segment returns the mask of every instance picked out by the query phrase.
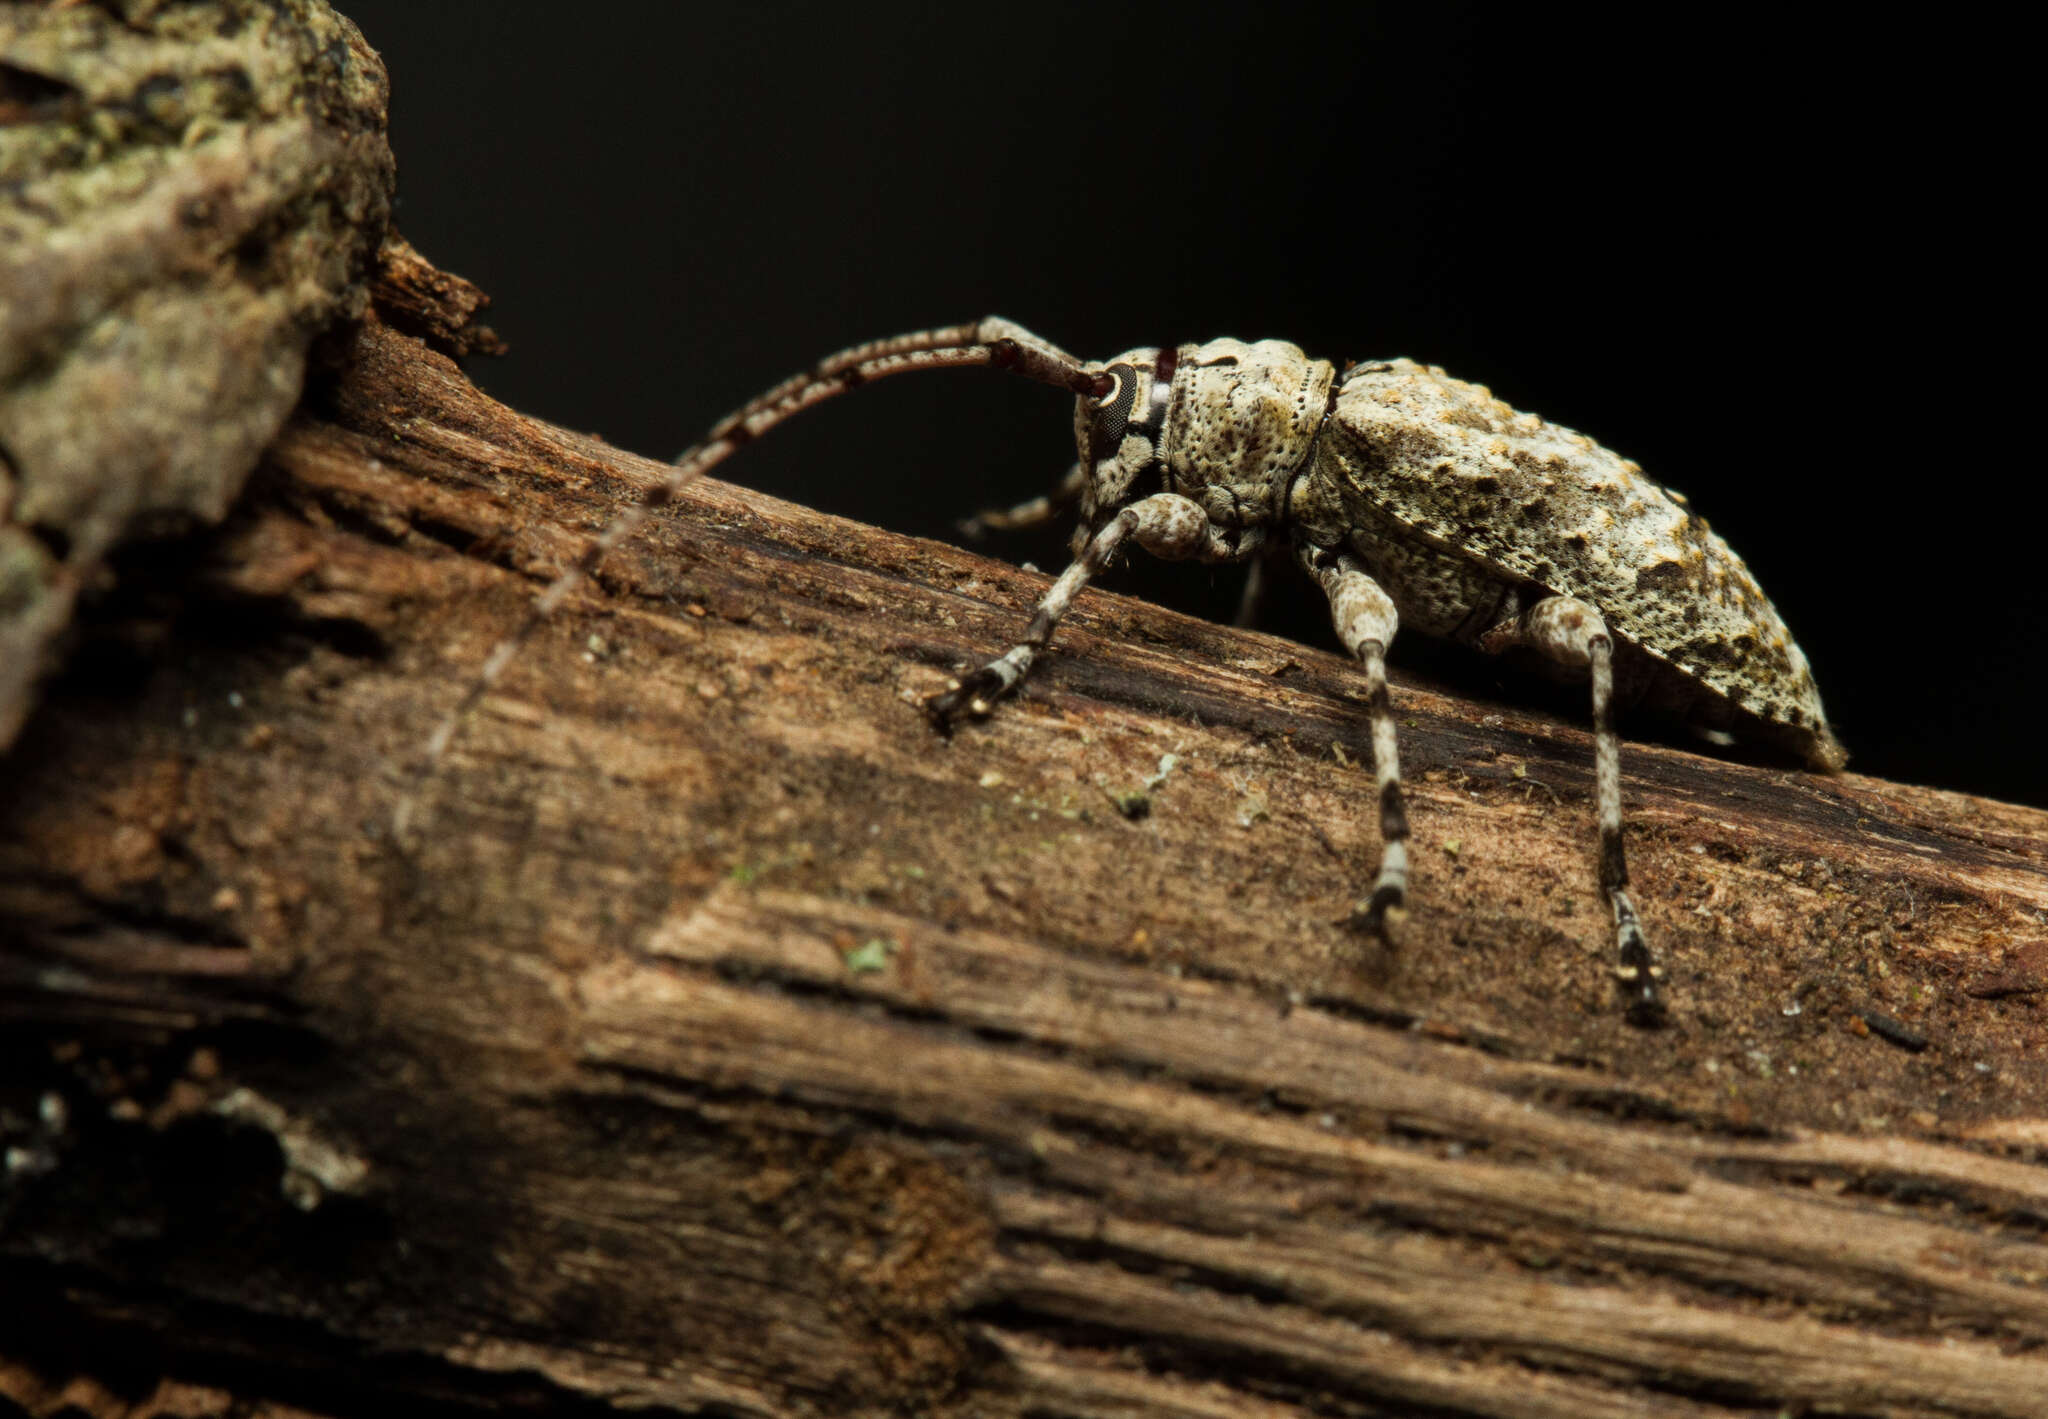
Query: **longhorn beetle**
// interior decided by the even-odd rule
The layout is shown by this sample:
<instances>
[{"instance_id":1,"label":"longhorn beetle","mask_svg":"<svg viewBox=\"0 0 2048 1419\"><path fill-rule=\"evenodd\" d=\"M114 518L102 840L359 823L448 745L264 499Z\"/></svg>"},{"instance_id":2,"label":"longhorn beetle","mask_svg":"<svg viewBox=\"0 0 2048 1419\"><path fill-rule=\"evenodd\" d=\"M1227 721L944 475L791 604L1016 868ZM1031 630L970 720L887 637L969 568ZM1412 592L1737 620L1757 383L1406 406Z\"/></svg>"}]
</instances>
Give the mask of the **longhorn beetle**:
<instances>
[{"instance_id":1,"label":"longhorn beetle","mask_svg":"<svg viewBox=\"0 0 2048 1419\"><path fill-rule=\"evenodd\" d=\"M1133 349L1107 362L1082 362L1010 321L996 318L849 347L735 410L616 518L537 599L428 740L418 785L524 642L604 556L696 478L789 417L873 379L919 370L992 365L1074 394L1077 461L1054 495L984 519L991 526L1042 522L1078 502L1073 562L1039 601L1020 643L926 700L941 729L960 716L982 717L1023 679L1080 590L1131 541L1161 558L1237 562L1285 548L1328 597L1336 635L1365 668L1382 842L1377 878L1352 920L1381 936L1408 892L1407 826L1383 658L1399 624L1488 653L1519 653L1567 677L1590 679L1599 839L1598 880L1615 922L1617 982L1632 1022L1655 1025L1664 1013L1656 966L1627 888L1614 701L1617 689L1725 744L1738 735L1795 753L1819 771L1838 771L1847 757L1828 727L1806 659L1742 562L1677 495L1585 436L1508 407L1485 390L1404 358L1336 366L1274 339ZM393 824L403 842L414 795L405 794Z\"/></svg>"}]
</instances>

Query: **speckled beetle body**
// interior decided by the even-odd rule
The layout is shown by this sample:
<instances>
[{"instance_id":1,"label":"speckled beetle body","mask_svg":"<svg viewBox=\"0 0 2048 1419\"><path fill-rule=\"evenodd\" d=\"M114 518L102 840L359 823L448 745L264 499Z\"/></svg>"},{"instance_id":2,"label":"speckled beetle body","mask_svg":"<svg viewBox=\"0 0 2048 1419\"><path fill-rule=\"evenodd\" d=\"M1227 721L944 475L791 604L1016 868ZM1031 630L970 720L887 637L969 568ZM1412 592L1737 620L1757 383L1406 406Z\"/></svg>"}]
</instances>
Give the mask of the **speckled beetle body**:
<instances>
[{"instance_id":1,"label":"speckled beetle body","mask_svg":"<svg viewBox=\"0 0 2048 1419\"><path fill-rule=\"evenodd\" d=\"M1252 556L1278 536L1321 552L1347 551L1391 598L1405 628L1486 651L1504 649L1496 632L1537 599L1565 595L1599 607L1625 660L1619 672L1632 694L1699 728L1771 743L1823 769L1839 768L1845 756L1829 730L1806 659L1738 556L1678 496L1584 435L1509 408L1484 389L1405 359L1355 364L1340 373L1287 342L1222 340L1170 350L1136 349L1098 366L1120 382L1106 401L1077 400L1077 446L1087 468L1073 552L1139 492L1174 493L1196 501L1218 538L1203 554L1226 561ZM1119 407L1154 410L1149 422Z\"/></svg>"},{"instance_id":2,"label":"speckled beetle body","mask_svg":"<svg viewBox=\"0 0 2048 1419\"><path fill-rule=\"evenodd\" d=\"M1285 342L1233 340L1132 350L1107 362L1082 362L1008 321L993 319L851 347L750 402L679 460L671 478L623 513L536 602L524 624L500 645L427 746L430 766L521 643L607 551L694 478L794 413L874 378L922 369L991 364L1073 392L1078 460L1055 494L976 521L986 527L1039 523L1078 503L1073 562L1041 599L1020 643L927 700L936 723L985 714L1024 678L1078 592L1132 542L1163 558L1240 562L1285 548L1328 597L1335 631L1366 673L1382 843L1378 876L1352 920L1386 937L1408 891L1407 826L1383 656L1400 625L1490 654L1522 654L1591 686L1599 831L1598 879L1615 921L1618 981L1632 1021L1654 1024L1664 1013L1657 971L1627 887L1614 704L1617 687L1713 736L1760 739L1833 771L1846 757L1829 729L1806 660L1738 557L1674 494L1587 437L1512 408L1438 369L1399 359L1336 367Z\"/></svg>"},{"instance_id":3,"label":"speckled beetle body","mask_svg":"<svg viewBox=\"0 0 2048 1419\"><path fill-rule=\"evenodd\" d=\"M1586 436L1515 411L1480 388L1405 359L1356 366L1347 373L1317 459L1316 482L1330 485L1343 515L1337 525L1300 505L1298 532L1320 546L1340 537L1402 587L1394 599L1427 630L1486 650L1488 631L1543 594L1574 597L1599 607L1618 645L1640 652L1640 692L1700 727L1766 740L1827 771L1840 768L1846 757L1829 729L1807 661L1741 560L1682 499ZM1450 559L1497 601L1445 605L1431 577L1399 564L1409 559Z\"/></svg>"}]
</instances>

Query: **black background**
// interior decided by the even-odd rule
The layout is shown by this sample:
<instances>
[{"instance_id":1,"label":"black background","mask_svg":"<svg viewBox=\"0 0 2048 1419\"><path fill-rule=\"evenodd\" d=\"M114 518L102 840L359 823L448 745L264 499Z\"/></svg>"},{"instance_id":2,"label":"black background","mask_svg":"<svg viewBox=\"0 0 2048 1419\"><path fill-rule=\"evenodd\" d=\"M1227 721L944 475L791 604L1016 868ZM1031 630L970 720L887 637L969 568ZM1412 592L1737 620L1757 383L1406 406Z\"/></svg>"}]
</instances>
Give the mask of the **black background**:
<instances>
[{"instance_id":1,"label":"black background","mask_svg":"<svg viewBox=\"0 0 2048 1419\"><path fill-rule=\"evenodd\" d=\"M1990 337L2030 321L2009 236L2039 167L2001 136L1997 34L1879 28L1712 8L1628 21L1559 17L1546 7L1352 6L1333 12L1197 5L701 7L340 0L390 66L403 230L433 261L482 283L513 352L470 373L511 406L668 458L735 403L827 352L861 339L1001 312L1084 357L1223 334L1285 337L1326 358L1422 358L1605 442L1683 492L1744 557L1799 637L1857 770L2048 806L2048 757L2037 748L2042 473L2029 364ZM971 371L882 383L783 428L720 475L900 531L945 537L960 514L1045 490L1073 457L1065 397L1020 381ZM1227 616L1237 572L1133 567L1110 584ZM1335 645L1303 588L1273 628ZM991 551L1057 569L1064 537L1003 539Z\"/></svg>"}]
</instances>

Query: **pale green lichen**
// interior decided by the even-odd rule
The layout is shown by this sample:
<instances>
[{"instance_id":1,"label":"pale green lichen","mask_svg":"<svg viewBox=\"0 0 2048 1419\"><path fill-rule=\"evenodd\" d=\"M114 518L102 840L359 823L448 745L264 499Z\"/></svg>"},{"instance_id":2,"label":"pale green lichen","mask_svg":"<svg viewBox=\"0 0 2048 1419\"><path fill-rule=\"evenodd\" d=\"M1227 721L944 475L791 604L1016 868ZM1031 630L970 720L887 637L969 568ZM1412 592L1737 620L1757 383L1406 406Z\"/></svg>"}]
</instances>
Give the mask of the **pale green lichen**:
<instances>
[{"instance_id":1,"label":"pale green lichen","mask_svg":"<svg viewBox=\"0 0 2048 1419\"><path fill-rule=\"evenodd\" d=\"M842 960L847 970L857 974L880 972L886 968L889 957L895 949L894 943L882 938L873 938L858 947L844 953Z\"/></svg>"}]
</instances>

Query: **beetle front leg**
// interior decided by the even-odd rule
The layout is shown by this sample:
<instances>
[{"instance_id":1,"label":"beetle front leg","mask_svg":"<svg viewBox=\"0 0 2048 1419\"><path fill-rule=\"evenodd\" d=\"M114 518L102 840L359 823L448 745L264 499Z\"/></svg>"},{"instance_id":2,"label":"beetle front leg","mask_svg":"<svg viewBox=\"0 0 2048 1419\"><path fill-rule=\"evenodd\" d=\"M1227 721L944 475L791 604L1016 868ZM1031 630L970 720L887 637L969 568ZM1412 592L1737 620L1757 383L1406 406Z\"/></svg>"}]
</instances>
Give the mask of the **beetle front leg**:
<instances>
[{"instance_id":1,"label":"beetle front leg","mask_svg":"<svg viewBox=\"0 0 2048 1419\"><path fill-rule=\"evenodd\" d=\"M1396 727L1391 711L1385 671L1385 653L1399 625L1393 600L1350 556L1306 548L1300 554L1303 565L1329 598L1334 628L1348 651L1361 662L1365 670L1382 843L1379 870L1370 897L1353 907L1351 921L1391 944L1389 913L1397 915L1405 903L1408 879L1408 823L1399 772Z\"/></svg>"},{"instance_id":2,"label":"beetle front leg","mask_svg":"<svg viewBox=\"0 0 2048 1419\"><path fill-rule=\"evenodd\" d=\"M963 538L978 540L991 531L1013 531L1037 528L1055 520L1077 503L1086 484L1086 469L1076 461L1051 493L1042 495L1005 509L987 509L955 524Z\"/></svg>"},{"instance_id":3,"label":"beetle front leg","mask_svg":"<svg viewBox=\"0 0 2048 1419\"><path fill-rule=\"evenodd\" d=\"M960 715L986 716L996 701L1020 683L1083 587L1106 568L1126 541L1133 538L1146 550L1168 560L1215 552L1221 544L1204 510L1192 500L1176 494L1156 494L1123 508L1089 540L1082 552L1040 600L1022 641L996 660L965 677L951 681L945 690L926 698L926 708L942 729Z\"/></svg>"},{"instance_id":4,"label":"beetle front leg","mask_svg":"<svg viewBox=\"0 0 2048 1419\"><path fill-rule=\"evenodd\" d=\"M1586 602L1554 595L1537 602L1514 620L1485 634L1480 647L1493 652L1511 645L1528 645L1563 667L1590 671L1594 728L1600 886L1612 909L1617 939L1616 977L1632 1024L1658 1025L1664 1017L1659 967L1655 966L1642 926L1626 889L1628 878L1623 846L1619 743L1612 721L1612 637L1599 611Z\"/></svg>"}]
</instances>

